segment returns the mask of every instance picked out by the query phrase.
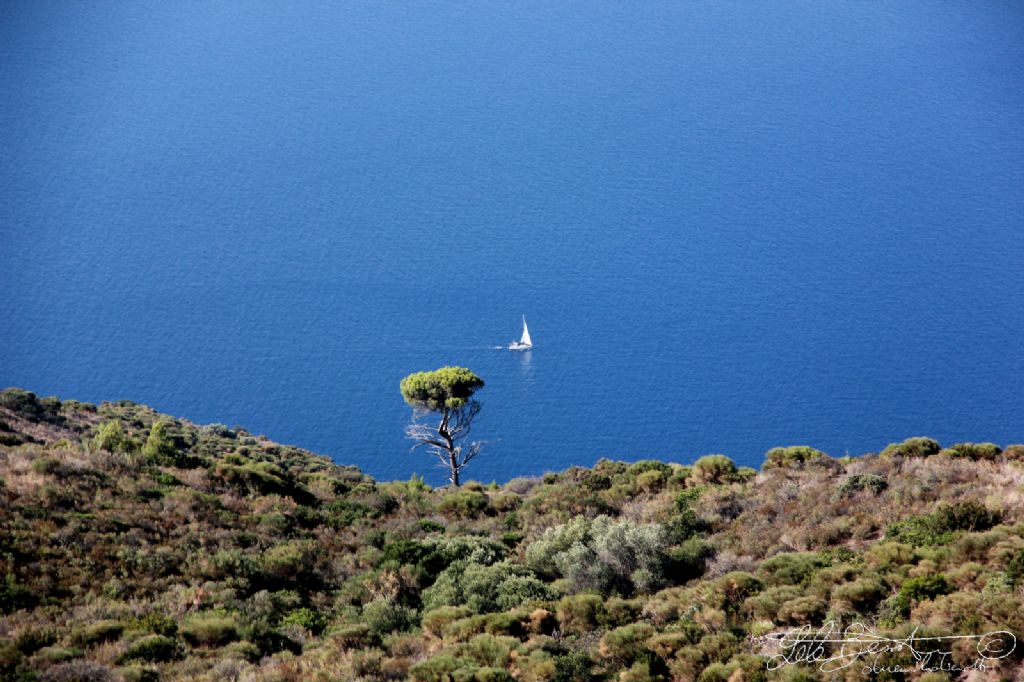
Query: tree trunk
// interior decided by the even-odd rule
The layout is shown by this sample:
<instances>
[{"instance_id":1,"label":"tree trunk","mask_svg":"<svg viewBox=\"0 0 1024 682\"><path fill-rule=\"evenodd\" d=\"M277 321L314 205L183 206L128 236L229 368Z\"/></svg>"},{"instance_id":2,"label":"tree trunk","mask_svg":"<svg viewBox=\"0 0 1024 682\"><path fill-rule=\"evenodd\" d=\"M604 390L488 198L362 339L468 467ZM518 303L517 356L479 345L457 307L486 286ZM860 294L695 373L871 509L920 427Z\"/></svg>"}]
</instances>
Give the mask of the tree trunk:
<instances>
[{"instance_id":1,"label":"tree trunk","mask_svg":"<svg viewBox=\"0 0 1024 682\"><path fill-rule=\"evenodd\" d=\"M449 425L451 414L450 409L444 408L442 415L442 419L438 429L438 433L443 439L448 456L450 473L450 481L454 487L460 487L459 472L459 467L457 459L456 449Z\"/></svg>"}]
</instances>

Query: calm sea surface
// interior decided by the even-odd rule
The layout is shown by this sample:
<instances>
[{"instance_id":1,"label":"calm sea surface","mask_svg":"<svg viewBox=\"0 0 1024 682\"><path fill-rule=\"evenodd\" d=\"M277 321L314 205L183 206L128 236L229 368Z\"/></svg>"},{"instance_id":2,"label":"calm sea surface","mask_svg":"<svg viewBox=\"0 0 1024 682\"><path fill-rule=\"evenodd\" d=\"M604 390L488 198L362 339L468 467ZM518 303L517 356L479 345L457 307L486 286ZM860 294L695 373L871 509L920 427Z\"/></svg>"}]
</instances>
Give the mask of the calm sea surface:
<instances>
[{"instance_id":1,"label":"calm sea surface","mask_svg":"<svg viewBox=\"0 0 1024 682\"><path fill-rule=\"evenodd\" d=\"M401 2L24 2L0 5L0 384L90 401L129 398L196 421L234 424L321 452L382 478L441 477L425 454L409 454L398 382L406 373L451 364L467 365L487 380L476 435L490 442L468 477L503 480L611 457L687 460L716 451L755 467L771 445L807 443L836 455L861 453L919 433L942 440L1024 441L1024 6L1017 2ZM517 336L525 312L537 347L529 354L493 350Z\"/></svg>"}]
</instances>

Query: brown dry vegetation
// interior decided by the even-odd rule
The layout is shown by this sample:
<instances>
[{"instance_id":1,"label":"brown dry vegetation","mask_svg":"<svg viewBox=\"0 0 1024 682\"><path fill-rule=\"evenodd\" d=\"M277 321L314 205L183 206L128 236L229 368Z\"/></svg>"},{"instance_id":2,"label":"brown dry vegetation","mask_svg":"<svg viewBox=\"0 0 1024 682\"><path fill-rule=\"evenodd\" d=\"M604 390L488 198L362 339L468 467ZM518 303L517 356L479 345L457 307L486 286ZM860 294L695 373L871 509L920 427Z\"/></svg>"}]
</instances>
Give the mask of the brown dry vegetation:
<instances>
[{"instance_id":1,"label":"brown dry vegetation","mask_svg":"<svg viewBox=\"0 0 1024 682\"><path fill-rule=\"evenodd\" d=\"M717 681L865 679L860 665L829 676L808 665L768 671L760 635L793 626L859 622L904 637L915 625L932 634L972 634L1001 629L1024 636L1024 447L959 444L943 449L935 442L917 438L862 457L838 460L809 448L772 449L761 472L740 468L719 454L687 464L611 462L488 487L472 482L457 490L432 489L419 480L380 482L310 453L219 425L199 426L129 402L88 405L8 389L0 401L0 680L684 680ZM971 679L1022 679L1021 650ZM947 673L883 673L880 679L955 679ZM960 646L953 661L968 665L977 655ZM907 652L892 652L884 661L908 663Z\"/></svg>"}]
</instances>

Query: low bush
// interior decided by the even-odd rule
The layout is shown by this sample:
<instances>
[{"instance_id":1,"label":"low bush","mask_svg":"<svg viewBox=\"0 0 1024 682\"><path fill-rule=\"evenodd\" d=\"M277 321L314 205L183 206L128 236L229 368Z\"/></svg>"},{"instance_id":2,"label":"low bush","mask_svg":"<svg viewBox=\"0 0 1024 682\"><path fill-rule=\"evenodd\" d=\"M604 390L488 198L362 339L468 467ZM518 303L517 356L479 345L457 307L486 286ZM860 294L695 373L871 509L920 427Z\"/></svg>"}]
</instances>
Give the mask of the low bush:
<instances>
[{"instance_id":1,"label":"low bush","mask_svg":"<svg viewBox=\"0 0 1024 682\"><path fill-rule=\"evenodd\" d=\"M913 437L905 440L901 443L894 443L887 446L881 453L881 457L927 457L937 454L942 450L941 446L937 441L924 437Z\"/></svg>"},{"instance_id":2,"label":"low bush","mask_svg":"<svg viewBox=\"0 0 1024 682\"><path fill-rule=\"evenodd\" d=\"M446 682L457 680L473 681L476 673L481 667L471 660L445 653L435 656L412 666L408 672L408 679L412 682Z\"/></svg>"},{"instance_id":3,"label":"low bush","mask_svg":"<svg viewBox=\"0 0 1024 682\"><path fill-rule=\"evenodd\" d=\"M858 492L867 491L877 496L888 487L887 479L883 476L872 474L853 474L849 476L840 484L839 489L840 494L844 496L850 496Z\"/></svg>"},{"instance_id":4,"label":"low bush","mask_svg":"<svg viewBox=\"0 0 1024 682\"><path fill-rule=\"evenodd\" d=\"M839 585L832 590L832 597L845 602L858 612L870 611L885 596L886 590L884 585L880 579L874 576L863 576L851 582Z\"/></svg>"},{"instance_id":5,"label":"low bush","mask_svg":"<svg viewBox=\"0 0 1024 682\"><path fill-rule=\"evenodd\" d=\"M176 635L178 630L177 624L175 620L169 616L159 611L152 611L133 621L133 627L140 629L144 632L172 637Z\"/></svg>"},{"instance_id":6,"label":"low bush","mask_svg":"<svg viewBox=\"0 0 1024 682\"><path fill-rule=\"evenodd\" d=\"M607 632L600 641L599 650L601 656L615 660L620 664L627 664L633 662L646 651L646 643L655 633L655 629L648 623L639 622L623 626Z\"/></svg>"},{"instance_id":7,"label":"low bush","mask_svg":"<svg viewBox=\"0 0 1024 682\"><path fill-rule=\"evenodd\" d=\"M422 598L425 609L432 609L442 606L452 606L465 605L475 613L485 613L510 609L517 606L523 606L535 601L549 599L551 595L550 588L538 579L526 568L519 564L508 561L503 561L489 565L477 563L469 560L461 560L452 564L441 573L431 587L423 591Z\"/></svg>"},{"instance_id":8,"label":"low bush","mask_svg":"<svg viewBox=\"0 0 1024 682\"><path fill-rule=\"evenodd\" d=\"M595 663L585 652L576 651L567 653L555 657L553 674L551 678L552 682L589 682L594 679L592 672Z\"/></svg>"},{"instance_id":9,"label":"low bush","mask_svg":"<svg viewBox=\"0 0 1024 682\"><path fill-rule=\"evenodd\" d=\"M14 412L30 417L38 417L42 415L44 411L36 395L29 391L18 388L8 388L0 391L0 407L4 407Z\"/></svg>"},{"instance_id":10,"label":"low bush","mask_svg":"<svg viewBox=\"0 0 1024 682\"><path fill-rule=\"evenodd\" d=\"M456 621L472 615L472 611L464 606L442 606L429 611L423 614L421 622L424 631L438 638L442 637L449 626Z\"/></svg>"},{"instance_id":11,"label":"low bush","mask_svg":"<svg viewBox=\"0 0 1024 682\"><path fill-rule=\"evenodd\" d=\"M488 498L484 492L464 489L458 489L445 494L438 506L438 510L443 513L462 518L474 518L488 509Z\"/></svg>"},{"instance_id":12,"label":"low bush","mask_svg":"<svg viewBox=\"0 0 1024 682\"><path fill-rule=\"evenodd\" d=\"M308 608L301 608L290 611L280 619L280 626L296 626L301 627L309 631L315 636L321 634L327 625L327 618L321 613L315 610Z\"/></svg>"},{"instance_id":13,"label":"low bush","mask_svg":"<svg viewBox=\"0 0 1024 682\"><path fill-rule=\"evenodd\" d=\"M889 526L886 531L886 538L919 547L947 544L953 540L956 534L961 531L982 531L990 528L999 522L1001 515L979 503L971 501L964 501L951 504L942 504L932 514L910 517Z\"/></svg>"},{"instance_id":14,"label":"low bush","mask_svg":"<svg viewBox=\"0 0 1024 682\"><path fill-rule=\"evenodd\" d=\"M330 632L330 638L334 645L343 650L352 650L363 649L379 645L382 637L367 623L358 623L343 626Z\"/></svg>"},{"instance_id":15,"label":"low bush","mask_svg":"<svg viewBox=\"0 0 1024 682\"><path fill-rule=\"evenodd\" d=\"M177 640L161 635L154 634L145 636L131 643L119 659L119 663L135 661L141 661L157 663L180 659L184 653L183 647Z\"/></svg>"},{"instance_id":16,"label":"low bush","mask_svg":"<svg viewBox=\"0 0 1024 682\"><path fill-rule=\"evenodd\" d=\"M668 534L663 526L655 524L638 524L629 520L615 521L606 516L600 516L592 520L580 517L567 524L548 529L543 536L528 547L526 553L527 564L548 578L561 576L567 579L570 591L577 592L592 590L629 596L638 591L650 592L666 584L671 558L665 551L668 541Z\"/></svg>"},{"instance_id":17,"label":"low bush","mask_svg":"<svg viewBox=\"0 0 1024 682\"><path fill-rule=\"evenodd\" d=\"M582 634L596 629L605 618L604 599L596 594L585 593L568 596L560 600L556 606L556 616L561 630L568 633Z\"/></svg>"},{"instance_id":18,"label":"low bush","mask_svg":"<svg viewBox=\"0 0 1024 682\"><path fill-rule=\"evenodd\" d=\"M788 447L777 447L770 450L766 453L762 469L766 470L782 468L798 468L833 461L826 453L808 446L790 446Z\"/></svg>"},{"instance_id":19,"label":"low bush","mask_svg":"<svg viewBox=\"0 0 1024 682\"><path fill-rule=\"evenodd\" d=\"M723 484L738 481L741 477L735 464L731 459L724 455L718 454L702 456L694 463L688 483L697 485L702 484Z\"/></svg>"},{"instance_id":20,"label":"low bush","mask_svg":"<svg viewBox=\"0 0 1024 682\"><path fill-rule=\"evenodd\" d=\"M794 625L802 625L822 622L828 609L828 603L816 596L808 595L790 600L782 604L778 611L777 616L778 622Z\"/></svg>"},{"instance_id":21,"label":"low bush","mask_svg":"<svg viewBox=\"0 0 1024 682\"><path fill-rule=\"evenodd\" d=\"M398 631L403 631L412 627L416 622L416 613L414 609L404 606L392 599L385 597L378 598L364 605L362 611L362 621L375 633L383 635Z\"/></svg>"},{"instance_id":22,"label":"low bush","mask_svg":"<svg viewBox=\"0 0 1024 682\"><path fill-rule=\"evenodd\" d=\"M18 651L27 656L32 654L42 648L53 645L58 641L59 637L56 629L51 627L32 627L22 630L14 639L14 645Z\"/></svg>"},{"instance_id":23,"label":"low bush","mask_svg":"<svg viewBox=\"0 0 1024 682\"><path fill-rule=\"evenodd\" d=\"M181 628L182 637L192 646L213 647L220 647L239 638L238 624L234 618L213 614L199 614L186 620Z\"/></svg>"},{"instance_id":24,"label":"low bush","mask_svg":"<svg viewBox=\"0 0 1024 682\"><path fill-rule=\"evenodd\" d=\"M72 660L82 658L84 654L80 648L54 645L45 647L36 652L34 658L38 661L44 662L48 664L54 664Z\"/></svg>"},{"instance_id":25,"label":"low bush","mask_svg":"<svg viewBox=\"0 0 1024 682\"><path fill-rule=\"evenodd\" d=\"M1018 586L1024 584L1024 550L1023 549L1008 561L1006 568L1006 577L1013 585Z\"/></svg>"},{"instance_id":26,"label":"low bush","mask_svg":"<svg viewBox=\"0 0 1024 682\"><path fill-rule=\"evenodd\" d=\"M933 599L938 596L950 593L952 589L945 576L940 574L909 578L900 585L900 595L909 601L920 601L928 599Z\"/></svg>"},{"instance_id":27,"label":"low bush","mask_svg":"<svg viewBox=\"0 0 1024 682\"><path fill-rule=\"evenodd\" d=\"M313 547L307 542L297 541L275 545L261 556L262 569L268 576L278 579L298 580L311 568L313 560Z\"/></svg>"},{"instance_id":28,"label":"low bush","mask_svg":"<svg viewBox=\"0 0 1024 682\"><path fill-rule=\"evenodd\" d=\"M804 553L781 553L767 559L761 564L760 571L767 575L766 582L771 585L800 585L804 583L819 569L825 566L826 562L819 554L808 552Z\"/></svg>"},{"instance_id":29,"label":"low bush","mask_svg":"<svg viewBox=\"0 0 1024 682\"><path fill-rule=\"evenodd\" d=\"M1002 450L999 446L993 443L972 443L967 442L955 444L941 451L940 454L954 458L960 458L975 461L981 460L988 461L993 461L999 458Z\"/></svg>"},{"instance_id":30,"label":"low bush","mask_svg":"<svg viewBox=\"0 0 1024 682\"><path fill-rule=\"evenodd\" d=\"M120 638L125 629L125 624L119 621L109 620L102 620L94 623L76 628L71 632L70 639L71 643L77 647L86 648L105 642L116 640Z\"/></svg>"}]
</instances>

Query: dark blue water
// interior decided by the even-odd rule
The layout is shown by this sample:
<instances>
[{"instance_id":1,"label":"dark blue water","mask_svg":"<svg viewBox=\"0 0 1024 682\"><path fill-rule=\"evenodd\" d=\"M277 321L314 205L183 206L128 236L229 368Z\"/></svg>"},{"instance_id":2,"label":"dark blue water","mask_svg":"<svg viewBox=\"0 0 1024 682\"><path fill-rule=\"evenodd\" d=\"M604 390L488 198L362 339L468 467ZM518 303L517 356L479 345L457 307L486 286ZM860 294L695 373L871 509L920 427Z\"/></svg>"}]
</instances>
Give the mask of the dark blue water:
<instances>
[{"instance_id":1,"label":"dark blue water","mask_svg":"<svg viewBox=\"0 0 1024 682\"><path fill-rule=\"evenodd\" d=\"M1018 2L414 3L24 2L0 5L0 383L92 401L129 398L196 420L236 424L357 464L377 477L439 476L426 455L408 453L398 381L407 373L452 363L470 366L487 380L477 435L490 443L468 475L499 480L612 457L689 459L715 451L756 466L769 446L805 442L837 455L861 453L912 435L1002 442L1024 441L1024 11ZM491 349L516 337L525 312L537 347L529 355Z\"/></svg>"}]
</instances>

